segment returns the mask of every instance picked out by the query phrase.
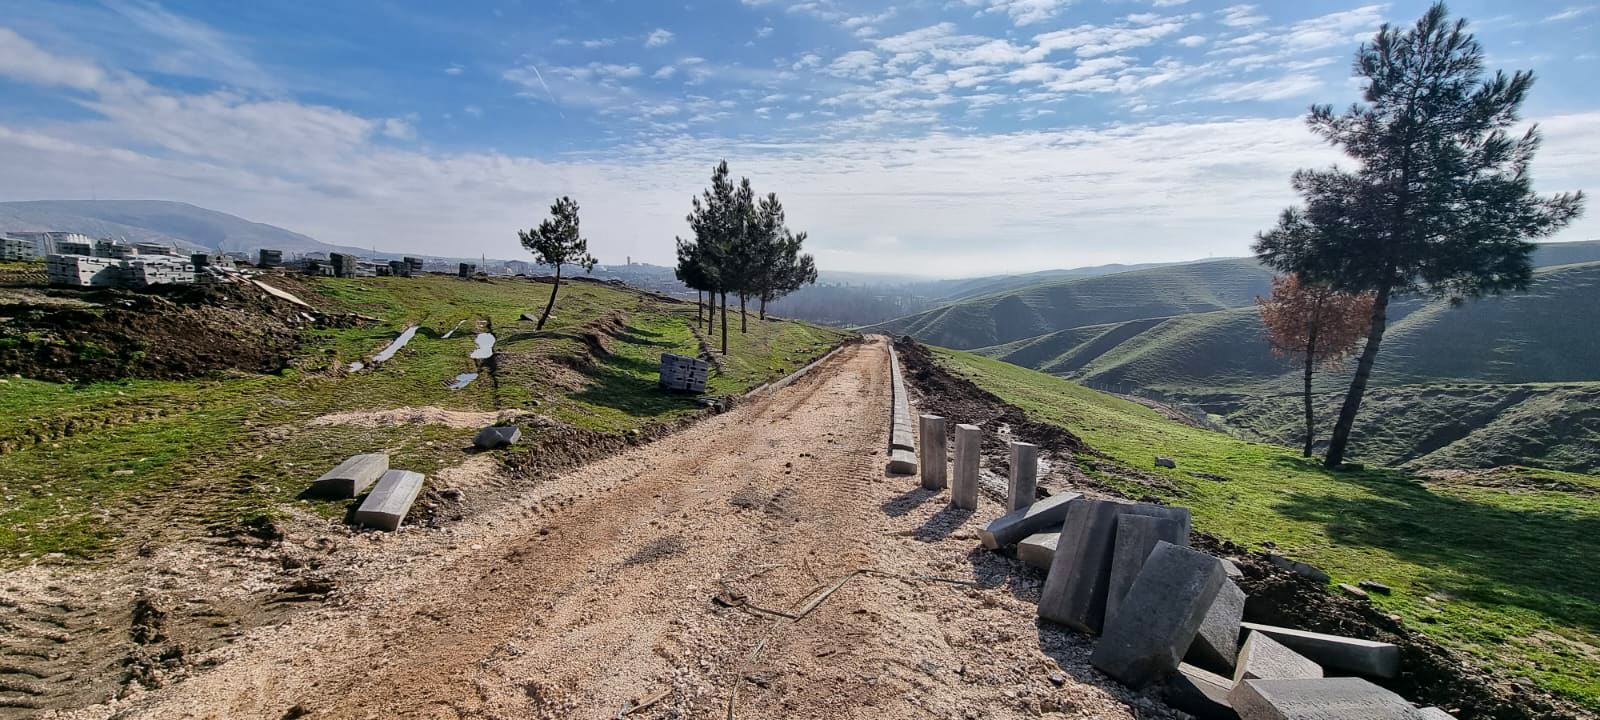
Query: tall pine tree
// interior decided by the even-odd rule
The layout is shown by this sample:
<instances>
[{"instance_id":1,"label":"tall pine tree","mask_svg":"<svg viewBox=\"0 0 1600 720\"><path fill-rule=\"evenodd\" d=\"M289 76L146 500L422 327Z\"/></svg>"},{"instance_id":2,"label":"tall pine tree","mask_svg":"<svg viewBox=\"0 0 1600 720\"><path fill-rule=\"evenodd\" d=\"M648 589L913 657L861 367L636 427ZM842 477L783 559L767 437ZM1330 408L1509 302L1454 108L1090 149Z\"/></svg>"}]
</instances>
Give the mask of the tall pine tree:
<instances>
[{"instance_id":1,"label":"tall pine tree","mask_svg":"<svg viewBox=\"0 0 1600 720\"><path fill-rule=\"evenodd\" d=\"M1337 114L1329 105L1313 106L1307 120L1312 130L1356 160L1356 169L1300 170L1291 182L1304 199L1305 208L1285 211L1277 228L1258 235L1255 250L1263 264L1348 293L1373 293L1374 300L1364 346L1333 432L1325 463L1334 468L1343 462L1352 428L1383 339L1390 300L1401 294L1425 292L1458 298L1525 289L1531 277L1531 240L1558 231L1582 213L1582 192L1543 197L1533 194L1528 169L1540 142L1536 127L1515 138L1509 134L1534 78L1528 71L1484 77L1484 52L1461 20L1450 22L1445 6L1438 2L1408 31L1386 25L1358 51L1354 71L1366 81L1364 100Z\"/></svg>"},{"instance_id":2,"label":"tall pine tree","mask_svg":"<svg viewBox=\"0 0 1600 720\"><path fill-rule=\"evenodd\" d=\"M542 330L552 311L560 285L562 267L567 264L576 265L591 273L598 261L587 252L587 240L581 237L579 222L579 205L569 197L563 195L551 207L551 217L541 222L537 228L519 232L520 243L534 255L539 263L555 267L555 275L549 300L536 326L536 331Z\"/></svg>"}]
</instances>

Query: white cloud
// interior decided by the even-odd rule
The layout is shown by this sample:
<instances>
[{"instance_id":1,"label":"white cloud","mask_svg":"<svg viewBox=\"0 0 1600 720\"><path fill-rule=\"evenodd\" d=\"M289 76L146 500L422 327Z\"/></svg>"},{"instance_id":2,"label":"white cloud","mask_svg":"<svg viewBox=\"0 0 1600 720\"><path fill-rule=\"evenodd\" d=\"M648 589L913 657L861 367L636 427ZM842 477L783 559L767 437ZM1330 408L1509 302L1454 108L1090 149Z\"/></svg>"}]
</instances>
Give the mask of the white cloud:
<instances>
[{"instance_id":1,"label":"white cloud","mask_svg":"<svg viewBox=\"0 0 1600 720\"><path fill-rule=\"evenodd\" d=\"M643 47L650 48L661 47L673 41L674 37L674 33L664 29L656 29L647 36Z\"/></svg>"},{"instance_id":2,"label":"white cloud","mask_svg":"<svg viewBox=\"0 0 1600 720\"><path fill-rule=\"evenodd\" d=\"M1211 89L1203 99L1226 102L1270 101L1297 97L1308 96L1321 87L1322 83L1316 77L1303 74L1297 74L1269 80L1223 83Z\"/></svg>"},{"instance_id":3,"label":"white cloud","mask_svg":"<svg viewBox=\"0 0 1600 720\"><path fill-rule=\"evenodd\" d=\"M770 26L765 26L757 29L756 36L759 38L766 38L770 36L774 33L774 28Z\"/></svg>"},{"instance_id":4,"label":"white cloud","mask_svg":"<svg viewBox=\"0 0 1600 720\"><path fill-rule=\"evenodd\" d=\"M457 76L463 74L464 70L463 66L459 64L452 64L446 67L443 71L446 75Z\"/></svg>"},{"instance_id":5,"label":"white cloud","mask_svg":"<svg viewBox=\"0 0 1600 720\"><path fill-rule=\"evenodd\" d=\"M862 50L858 50L845 53L836 58L828 67L828 72L833 75L843 77L862 78L869 78L878 71L878 58L873 52Z\"/></svg>"},{"instance_id":6,"label":"white cloud","mask_svg":"<svg viewBox=\"0 0 1600 720\"><path fill-rule=\"evenodd\" d=\"M581 42L582 47L589 49L594 49L612 46L616 44L616 39L612 38L600 38L596 39L585 40Z\"/></svg>"},{"instance_id":7,"label":"white cloud","mask_svg":"<svg viewBox=\"0 0 1600 720\"><path fill-rule=\"evenodd\" d=\"M384 119L381 125L381 132L384 136L394 139L410 141L416 139L416 129L407 119L397 118Z\"/></svg>"},{"instance_id":8,"label":"white cloud","mask_svg":"<svg viewBox=\"0 0 1600 720\"><path fill-rule=\"evenodd\" d=\"M1180 6L1190 1L1188 0L1153 0L1152 5L1155 7L1171 7Z\"/></svg>"},{"instance_id":9,"label":"white cloud","mask_svg":"<svg viewBox=\"0 0 1600 720\"><path fill-rule=\"evenodd\" d=\"M1257 6L1249 4L1238 4L1227 7L1220 11L1221 16L1220 23L1234 27L1248 27L1268 21L1266 17L1257 13Z\"/></svg>"},{"instance_id":10,"label":"white cloud","mask_svg":"<svg viewBox=\"0 0 1600 720\"><path fill-rule=\"evenodd\" d=\"M1543 22L1557 22L1574 19L1595 11L1596 7L1592 5L1588 6L1575 6L1569 7L1560 12L1556 13L1544 18Z\"/></svg>"},{"instance_id":11,"label":"white cloud","mask_svg":"<svg viewBox=\"0 0 1600 720\"><path fill-rule=\"evenodd\" d=\"M1190 35L1179 39L1175 42L1180 46L1193 48L1203 45L1207 42L1206 37L1199 35Z\"/></svg>"},{"instance_id":12,"label":"white cloud","mask_svg":"<svg viewBox=\"0 0 1600 720\"><path fill-rule=\"evenodd\" d=\"M983 13L1003 13L1009 16L1015 25L1019 27L1030 25L1050 20L1074 1L1072 0L964 0L968 6L987 6Z\"/></svg>"},{"instance_id":13,"label":"white cloud","mask_svg":"<svg viewBox=\"0 0 1600 720\"><path fill-rule=\"evenodd\" d=\"M22 82L39 85L69 87L79 90L95 90L103 87L107 81L107 74L97 65L89 61L50 54L8 28L0 27L0 74Z\"/></svg>"},{"instance_id":14,"label":"white cloud","mask_svg":"<svg viewBox=\"0 0 1600 720\"><path fill-rule=\"evenodd\" d=\"M807 53L797 60L792 66L792 70L799 70L816 67L820 65L822 60L821 56L814 53Z\"/></svg>"},{"instance_id":15,"label":"white cloud","mask_svg":"<svg viewBox=\"0 0 1600 720\"><path fill-rule=\"evenodd\" d=\"M663 80L672 78L677 72L677 68L670 65L664 65L655 71L651 77L654 79Z\"/></svg>"},{"instance_id":16,"label":"white cloud","mask_svg":"<svg viewBox=\"0 0 1600 720\"><path fill-rule=\"evenodd\" d=\"M1107 26L1083 25L1073 28L1043 34L1033 37L1039 48L1046 52L1071 49L1081 58L1107 54L1149 45L1164 37L1179 32L1185 25L1180 21L1169 21L1153 25L1133 26L1124 25Z\"/></svg>"}]
</instances>

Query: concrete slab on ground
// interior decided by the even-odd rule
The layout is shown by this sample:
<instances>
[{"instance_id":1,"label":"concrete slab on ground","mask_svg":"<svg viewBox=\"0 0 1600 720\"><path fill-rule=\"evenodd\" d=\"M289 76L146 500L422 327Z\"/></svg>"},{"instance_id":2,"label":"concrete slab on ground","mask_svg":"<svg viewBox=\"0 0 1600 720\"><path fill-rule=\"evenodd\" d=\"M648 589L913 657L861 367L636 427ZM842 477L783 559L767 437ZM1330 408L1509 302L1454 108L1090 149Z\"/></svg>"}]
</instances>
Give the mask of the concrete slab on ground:
<instances>
[{"instance_id":1,"label":"concrete slab on ground","mask_svg":"<svg viewBox=\"0 0 1600 720\"><path fill-rule=\"evenodd\" d=\"M1381 678L1393 678L1398 676L1400 668L1400 653L1398 647L1389 643L1351 638L1253 623L1241 623L1242 628L1262 633L1328 669Z\"/></svg>"},{"instance_id":2,"label":"concrete slab on ground","mask_svg":"<svg viewBox=\"0 0 1600 720\"><path fill-rule=\"evenodd\" d=\"M1163 697L1170 706L1190 714L1199 720L1238 720L1238 715L1228 703L1228 695L1234 683L1227 678L1186 663L1180 663L1177 673L1169 677L1163 690Z\"/></svg>"},{"instance_id":3,"label":"concrete slab on ground","mask_svg":"<svg viewBox=\"0 0 1600 720\"><path fill-rule=\"evenodd\" d=\"M995 550L1017 543L1036 533L1061 529L1071 503L1080 500L1082 496L1078 493L1064 493L1049 497L1008 513L992 521L979 530L979 537L985 548Z\"/></svg>"},{"instance_id":4,"label":"concrete slab on ground","mask_svg":"<svg viewBox=\"0 0 1600 720\"><path fill-rule=\"evenodd\" d=\"M352 498L357 496L380 478L389 469L389 456L385 453L355 454L315 480L311 488L313 493L328 497Z\"/></svg>"},{"instance_id":5,"label":"concrete slab on ground","mask_svg":"<svg viewBox=\"0 0 1600 720\"><path fill-rule=\"evenodd\" d=\"M1085 499L1071 504L1037 609L1039 616L1085 632L1098 633L1104 623L1107 593L1113 556L1115 531L1118 517L1121 513L1181 520L1187 526L1190 517L1187 509L1144 504Z\"/></svg>"},{"instance_id":6,"label":"concrete slab on ground","mask_svg":"<svg viewBox=\"0 0 1600 720\"><path fill-rule=\"evenodd\" d=\"M1237 664L1233 677L1235 682L1253 679L1315 679L1324 677L1323 668L1315 662L1281 644L1264 633L1250 632L1238 653Z\"/></svg>"},{"instance_id":7,"label":"concrete slab on ground","mask_svg":"<svg viewBox=\"0 0 1600 720\"><path fill-rule=\"evenodd\" d=\"M1360 678L1342 677L1317 679L1269 679L1247 680L1236 684L1229 696L1229 701L1243 720L1420 720L1423 716L1400 696Z\"/></svg>"},{"instance_id":8,"label":"concrete slab on ground","mask_svg":"<svg viewBox=\"0 0 1600 720\"><path fill-rule=\"evenodd\" d=\"M356 525L390 531L398 529L421 490L425 477L420 473L404 470L388 470L378 481L376 485L356 511L354 517Z\"/></svg>"},{"instance_id":9,"label":"concrete slab on ground","mask_svg":"<svg viewBox=\"0 0 1600 720\"><path fill-rule=\"evenodd\" d=\"M1247 596L1231 578L1226 580L1207 612L1193 642L1185 655L1186 660L1214 672L1232 675L1236 665L1242 617Z\"/></svg>"},{"instance_id":10,"label":"concrete slab on ground","mask_svg":"<svg viewBox=\"0 0 1600 720\"><path fill-rule=\"evenodd\" d=\"M887 468L888 472L895 474L909 475L917 472L917 458L915 453L909 450L897 448L890 451L890 458Z\"/></svg>"},{"instance_id":11,"label":"concrete slab on ground","mask_svg":"<svg viewBox=\"0 0 1600 720\"><path fill-rule=\"evenodd\" d=\"M1173 545L1188 546L1187 524L1176 520L1147 516L1128 514L1118 517L1113 549L1112 562L1106 601L1106 615L1108 623L1115 614L1124 597L1142 568L1147 558L1158 542L1164 541Z\"/></svg>"},{"instance_id":12,"label":"concrete slab on ground","mask_svg":"<svg viewBox=\"0 0 1600 720\"><path fill-rule=\"evenodd\" d=\"M1027 565L1048 571L1054 558L1061 533L1057 532L1035 533L1017 543L1017 558Z\"/></svg>"}]
</instances>

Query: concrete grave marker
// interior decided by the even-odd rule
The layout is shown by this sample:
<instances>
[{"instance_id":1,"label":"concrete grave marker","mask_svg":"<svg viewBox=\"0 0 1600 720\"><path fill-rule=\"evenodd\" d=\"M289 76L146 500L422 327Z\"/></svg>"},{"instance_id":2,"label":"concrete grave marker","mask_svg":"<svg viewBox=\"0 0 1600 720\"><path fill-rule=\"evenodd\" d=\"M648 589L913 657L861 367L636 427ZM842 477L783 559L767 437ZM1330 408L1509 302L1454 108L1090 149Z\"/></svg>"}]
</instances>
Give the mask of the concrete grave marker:
<instances>
[{"instance_id":1,"label":"concrete grave marker","mask_svg":"<svg viewBox=\"0 0 1600 720\"><path fill-rule=\"evenodd\" d=\"M1206 612L1227 577L1216 558L1189 548L1158 541L1115 615L1106 622L1105 631L1090 657L1091 664L1128 686L1137 689L1164 678L1177 670L1182 656L1193 640Z\"/></svg>"},{"instance_id":2,"label":"concrete grave marker","mask_svg":"<svg viewBox=\"0 0 1600 720\"><path fill-rule=\"evenodd\" d=\"M978 426L969 424L957 424L956 429L956 441L954 474L952 484L952 503L958 508L976 510L978 503L978 477L981 448L982 431Z\"/></svg>"},{"instance_id":3,"label":"concrete grave marker","mask_svg":"<svg viewBox=\"0 0 1600 720\"><path fill-rule=\"evenodd\" d=\"M1317 679L1267 679L1247 680L1237 683L1229 695L1229 702L1244 720L1422 720L1423 716L1400 696L1360 678L1341 677Z\"/></svg>"},{"instance_id":4,"label":"concrete grave marker","mask_svg":"<svg viewBox=\"0 0 1600 720\"><path fill-rule=\"evenodd\" d=\"M1021 541L1038 532L1061 529L1071 504L1083 497L1078 493L1064 493L1043 499L995 519L979 530L980 539L985 548L996 550Z\"/></svg>"},{"instance_id":5,"label":"concrete grave marker","mask_svg":"<svg viewBox=\"0 0 1600 720\"><path fill-rule=\"evenodd\" d=\"M1038 449L1036 445L1022 442L1012 441L1010 445L1010 471L1008 481L1007 510L1012 511L1027 507L1035 502L1037 489L1038 457Z\"/></svg>"},{"instance_id":6,"label":"concrete grave marker","mask_svg":"<svg viewBox=\"0 0 1600 720\"><path fill-rule=\"evenodd\" d=\"M356 497L385 473L389 467L389 456L385 453L371 453L352 456L315 480L311 489L314 494L330 497L351 498Z\"/></svg>"}]
</instances>

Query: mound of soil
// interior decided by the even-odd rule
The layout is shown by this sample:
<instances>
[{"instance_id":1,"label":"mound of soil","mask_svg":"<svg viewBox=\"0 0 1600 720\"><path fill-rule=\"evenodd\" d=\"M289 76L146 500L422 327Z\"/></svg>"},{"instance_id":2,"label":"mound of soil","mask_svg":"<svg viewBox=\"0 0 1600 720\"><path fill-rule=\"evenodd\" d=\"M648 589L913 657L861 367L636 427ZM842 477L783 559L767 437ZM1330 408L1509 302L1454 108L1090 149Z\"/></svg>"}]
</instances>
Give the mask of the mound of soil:
<instances>
[{"instance_id":1,"label":"mound of soil","mask_svg":"<svg viewBox=\"0 0 1600 720\"><path fill-rule=\"evenodd\" d=\"M90 305L82 307L58 307L24 303L0 305L0 372L56 382L87 382L125 378L184 379L230 370L269 374L283 369L300 343L302 329L315 323L297 306L248 287L233 284L209 286L166 286L143 291L113 290L69 291Z\"/></svg>"},{"instance_id":2,"label":"mound of soil","mask_svg":"<svg viewBox=\"0 0 1600 720\"><path fill-rule=\"evenodd\" d=\"M1401 648L1402 677L1380 683L1410 700L1449 709L1460 717L1499 720L1576 720L1587 716L1580 709L1539 689L1492 676L1474 667L1464 655L1441 646L1370 604L1331 593L1328 587L1271 564L1265 555L1197 531L1191 536L1192 545L1211 554L1234 558L1245 576L1237 582L1249 597L1244 618L1248 621L1392 643ZM1135 481L1156 476L1124 465L1091 449L1069 431L1049 424L1027 422L1020 409L935 365L928 351L907 336L894 344L921 407L956 422L979 424L999 419L1027 441L1052 449L1063 448L1101 457L1095 468ZM1101 485L1095 489L1132 500L1117 488ZM1171 486L1146 482L1152 491L1172 492ZM990 444L993 433L985 433L985 455Z\"/></svg>"}]
</instances>

